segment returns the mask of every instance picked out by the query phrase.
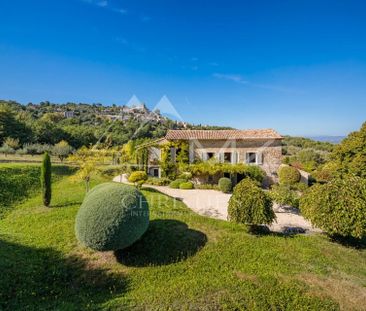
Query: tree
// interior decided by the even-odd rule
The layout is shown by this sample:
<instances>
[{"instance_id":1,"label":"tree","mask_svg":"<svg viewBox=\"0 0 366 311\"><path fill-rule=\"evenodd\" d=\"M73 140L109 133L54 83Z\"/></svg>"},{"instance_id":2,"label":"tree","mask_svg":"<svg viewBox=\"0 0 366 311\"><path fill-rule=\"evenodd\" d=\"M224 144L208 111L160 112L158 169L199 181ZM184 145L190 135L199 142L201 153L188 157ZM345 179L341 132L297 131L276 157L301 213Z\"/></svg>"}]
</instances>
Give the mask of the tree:
<instances>
[{"instance_id":1,"label":"tree","mask_svg":"<svg viewBox=\"0 0 366 311\"><path fill-rule=\"evenodd\" d=\"M39 119L32 123L32 128L35 138L35 139L38 143L47 144L55 144L60 141L67 138L67 134L64 132L62 128L55 124L51 122Z\"/></svg>"},{"instance_id":2,"label":"tree","mask_svg":"<svg viewBox=\"0 0 366 311\"><path fill-rule=\"evenodd\" d=\"M76 125L70 125L64 126L62 127L68 137L67 140L70 144L71 146L75 148L79 148L83 146L89 146L94 144L98 141L94 134L94 128L90 126L87 126L79 124L74 124ZM69 120L73 120L71 119L66 119Z\"/></svg>"},{"instance_id":3,"label":"tree","mask_svg":"<svg viewBox=\"0 0 366 311\"><path fill-rule=\"evenodd\" d=\"M310 220L312 224L322 229L331 235L338 235L346 237L350 236L358 238L366 237L366 179L352 176L346 176L343 178L333 178L330 182L323 184L317 184L309 188L300 199L300 209L304 217Z\"/></svg>"},{"instance_id":4,"label":"tree","mask_svg":"<svg viewBox=\"0 0 366 311\"><path fill-rule=\"evenodd\" d=\"M15 138L17 139L11 137L7 137L4 142L4 144L5 144L11 148L14 149L18 149L20 145L19 144L19 139Z\"/></svg>"},{"instance_id":5,"label":"tree","mask_svg":"<svg viewBox=\"0 0 366 311\"><path fill-rule=\"evenodd\" d=\"M98 171L98 165L97 167L98 162L102 162L98 153L93 153L93 151L85 147L82 147L73 155L68 158L69 161L75 162L78 164L79 168L78 172L73 176L73 180L82 180L85 184L86 192L89 192L90 188L90 182L92 178Z\"/></svg>"},{"instance_id":6,"label":"tree","mask_svg":"<svg viewBox=\"0 0 366 311\"><path fill-rule=\"evenodd\" d=\"M57 156L60 160L62 162L72 151L73 150L71 146L65 141L63 140L58 143L52 148L52 153Z\"/></svg>"},{"instance_id":7,"label":"tree","mask_svg":"<svg viewBox=\"0 0 366 311\"><path fill-rule=\"evenodd\" d=\"M262 190L255 181L248 178L246 178L237 184L229 201L228 214L230 220L238 223L242 223L250 225L271 224L276 217L272 207L272 201L269 195Z\"/></svg>"},{"instance_id":8,"label":"tree","mask_svg":"<svg viewBox=\"0 0 366 311\"><path fill-rule=\"evenodd\" d=\"M359 131L353 132L338 145L332 153L330 157L334 165L333 166L335 169L334 173L343 175L352 174L365 178L366 178L366 121Z\"/></svg>"},{"instance_id":9,"label":"tree","mask_svg":"<svg viewBox=\"0 0 366 311\"><path fill-rule=\"evenodd\" d=\"M84 181L85 185L86 192L89 192L90 188L90 183L92 176L96 173L97 169L96 162L90 159L86 162L84 162L80 164L80 167L78 171L74 176L74 179L76 179Z\"/></svg>"},{"instance_id":10,"label":"tree","mask_svg":"<svg viewBox=\"0 0 366 311\"><path fill-rule=\"evenodd\" d=\"M51 161L48 153L46 152L45 151L41 168L41 184L42 190L43 204L48 207L50 205L51 199Z\"/></svg>"},{"instance_id":11,"label":"tree","mask_svg":"<svg viewBox=\"0 0 366 311\"><path fill-rule=\"evenodd\" d=\"M30 129L21 121L17 120L15 112L11 109L9 105L4 104L0 104L0 143L3 143L6 137L10 137L19 139L22 143L27 141L31 139L32 134Z\"/></svg>"}]
</instances>

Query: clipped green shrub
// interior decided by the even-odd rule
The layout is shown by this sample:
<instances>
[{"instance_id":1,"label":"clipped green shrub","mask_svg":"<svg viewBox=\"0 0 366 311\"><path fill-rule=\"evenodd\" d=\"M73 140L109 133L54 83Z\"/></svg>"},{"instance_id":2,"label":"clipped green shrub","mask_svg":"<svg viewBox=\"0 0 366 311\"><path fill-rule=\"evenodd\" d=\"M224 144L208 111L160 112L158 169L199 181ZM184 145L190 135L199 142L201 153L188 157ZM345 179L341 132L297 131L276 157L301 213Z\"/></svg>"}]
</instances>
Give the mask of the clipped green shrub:
<instances>
[{"instance_id":1,"label":"clipped green shrub","mask_svg":"<svg viewBox=\"0 0 366 311\"><path fill-rule=\"evenodd\" d=\"M275 214L272 208L272 201L269 195L262 190L255 181L247 178L239 182L235 187L232 195L229 201L228 212L229 219L234 222L252 225L268 224L272 223L275 218Z\"/></svg>"},{"instance_id":2,"label":"clipped green shrub","mask_svg":"<svg viewBox=\"0 0 366 311\"><path fill-rule=\"evenodd\" d=\"M225 177L221 177L223 178L220 178L218 183L219 187L220 190L224 193L230 193L232 190L232 183L230 179Z\"/></svg>"},{"instance_id":3,"label":"clipped green shrub","mask_svg":"<svg viewBox=\"0 0 366 311\"><path fill-rule=\"evenodd\" d=\"M40 166L30 166L16 165L12 164L5 167L1 166L0 169L0 220L13 204L21 201L26 198L36 190L40 188Z\"/></svg>"},{"instance_id":4,"label":"clipped green shrub","mask_svg":"<svg viewBox=\"0 0 366 311\"><path fill-rule=\"evenodd\" d=\"M141 187L143 184L148 178L147 173L144 171L135 171L131 173L128 179L131 182L137 187Z\"/></svg>"},{"instance_id":5,"label":"clipped green shrub","mask_svg":"<svg viewBox=\"0 0 366 311\"><path fill-rule=\"evenodd\" d=\"M366 180L358 177L346 177L343 179L334 179L325 184L317 184L313 186L304 194L300 200L300 209L304 217L311 221L313 225L318 227L325 231L331 235L338 235L346 237L353 236L351 237L360 238L366 236L366 223L365 219L366 211Z\"/></svg>"},{"instance_id":6,"label":"clipped green shrub","mask_svg":"<svg viewBox=\"0 0 366 311\"><path fill-rule=\"evenodd\" d=\"M175 189L179 189L181 183L183 183L187 181L184 179L177 179L173 181L169 184L169 187Z\"/></svg>"},{"instance_id":7,"label":"clipped green shrub","mask_svg":"<svg viewBox=\"0 0 366 311\"><path fill-rule=\"evenodd\" d=\"M300 172L295 168L291 166L282 166L279 170L278 174L279 178L279 183L285 185L291 185L295 184L299 182L301 178Z\"/></svg>"},{"instance_id":8,"label":"clipped green shrub","mask_svg":"<svg viewBox=\"0 0 366 311\"><path fill-rule=\"evenodd\" d=\"M160 178L156 177L149 177L147 181L146 182L147 184L159 186L166 186L170 184L171 180L165 177Z\"/></svg>"},{"instance_id":9,"label":"clipped green shrub","mask_svg":"<svg viewBox=\"0 0 366 311\"><path fill-rule=\"evenodd\" d=\"M106 251L123 249L131 245L141 237L148 227L149 221L149 211L146 199L136 188L128 185L110 182L98 185L87 194L76 216L75 229L76 236L79 242L85 246L98 251Z\"/></svg>"},{"instance_id":10,"label":"clipped green shrub","mask_svg":"<svg viewBox=\"0 0 366 311\"><path fill-rule=\"evenodd\" d=\"M196 184L195 187L197 189L212 190L220 190L219 186L216 184Z\"/></svg>"},{"instance_id":11,"label":"clipped green shrub","mask_svg":"<svg viewBox=\"0 0 366 311\"><path fill-rule=\"evenodd\" d=\"M291 186L281 185L274 185L269 193L273 201L279 204L280 205L285 205L294 207L298 208L299 206L299 196L296 191L291 190Z\"/></svg>"},{"instance_id":12,"label":"clipped green shrub","mask_svg":"<svg viewBox=\"0 0 366 311\"><path fill-rule=\"evenodd\" d=\"M181 189L190 190L188 189L193 189L194 187L193 183L188 181L189 182L184 182L179 185L179 188Z\"/></svg>"},{"instance_id":13,"label":"clipped green shrub","mask_svg":"<svg viewBox=\"0 0 366 311\"><path fill-rule=\"evenodd\" d=\"M51 167L51 161L48 152L45 152L42 163L41 168L41 172L40 176L42 192L42 197L44 206L49 206L51 201L51 174L52 176Z\"/></svg>"}]
</instances>

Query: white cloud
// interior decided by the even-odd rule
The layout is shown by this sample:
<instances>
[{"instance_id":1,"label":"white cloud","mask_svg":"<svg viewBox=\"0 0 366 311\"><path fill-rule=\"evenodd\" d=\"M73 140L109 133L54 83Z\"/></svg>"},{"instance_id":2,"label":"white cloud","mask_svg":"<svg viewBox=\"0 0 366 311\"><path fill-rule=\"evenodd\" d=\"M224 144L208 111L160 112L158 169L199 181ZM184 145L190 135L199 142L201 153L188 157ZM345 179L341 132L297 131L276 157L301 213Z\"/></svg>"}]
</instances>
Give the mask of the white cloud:
<instances>
[{"instance_id":1,"label":"white cloud","mask_svg":"<svg viewBox=\"0 0 366 311\"><path fill-rule=\"evenodd\" d=\"M288 93L302 93L301 91L276 85L264 84L253 83L243 78L243 76L238 74L227 74L215 73L214 72L213 77L220 79L222 79L235 82L236 83L246 85L252 87L264 89L281 92Z\"/></svg>"},{"instance_id":2,"label":"white cloud","mask_svg":"<svg viewBox=\"0 0 366 311\"><path fill-rule=\"evenodd\" d=\"M111 6L109 0L81 0L81 1L97 6L101 8L104 8L109 10L120 14L123 15L127 14L128 11L124 8L118 8Z\"/></svg>"},{"instance_id":3,"label":"white cloud","mask_svg":"<svg viewBox=\"0 0 366 311\"><path fill-rule=\"evenodd\" d=\"M108 1L106 0L102 0L104 1L100 1L96 2L96 5L102 7L107 7L108 5Z\"/></svg>"},{"instance_id":4,"label":"white cloud","mask_svg":"<svg viewBox=\"0 0 366 311\"><path fill-rule=\"evenodd\" d=\"M250 83L246 80L240 75L234 74L225 74L215 73L214 72L213 77L220 79L228 80L231 81L242 84L246 84Z\"/></svg>"},{"instance_id":5,"label":"white cloud","mask_svg":"<svg viewBox=\"0 0 366 311\"><path fill-rule=\"evenodd\" d=\"M125 9L114 9L114 11L123 15L127 14L128 11Z\"/></svg>"}]
</instances>

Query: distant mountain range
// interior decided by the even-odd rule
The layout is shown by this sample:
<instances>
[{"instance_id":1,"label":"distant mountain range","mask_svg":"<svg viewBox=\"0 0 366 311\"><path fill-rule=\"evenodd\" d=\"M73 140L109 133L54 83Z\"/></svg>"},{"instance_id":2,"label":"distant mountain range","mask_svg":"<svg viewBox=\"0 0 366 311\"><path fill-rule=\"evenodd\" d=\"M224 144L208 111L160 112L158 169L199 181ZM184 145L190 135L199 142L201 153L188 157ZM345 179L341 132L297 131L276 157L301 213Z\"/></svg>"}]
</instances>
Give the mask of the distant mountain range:
<instances>
[{"instance_id":1,"label":"distant mountain range","mask_svg":"<svg viewBox=\"0 0 366 311\"><path fill-rule=\"evenodd\" d=\"M316 141L327 142L337 144L341 142L346 136L311 136L309 137L305 137Z\"/></svg>"}]
</instances>

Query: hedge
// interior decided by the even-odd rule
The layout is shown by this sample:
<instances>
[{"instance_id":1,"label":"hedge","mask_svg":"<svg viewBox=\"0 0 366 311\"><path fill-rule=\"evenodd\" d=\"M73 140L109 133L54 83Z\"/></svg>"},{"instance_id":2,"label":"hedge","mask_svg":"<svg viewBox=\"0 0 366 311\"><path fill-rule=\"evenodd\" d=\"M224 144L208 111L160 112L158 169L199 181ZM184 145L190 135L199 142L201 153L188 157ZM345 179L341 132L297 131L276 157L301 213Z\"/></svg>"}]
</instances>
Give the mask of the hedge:
<instances>
[{"instance_id":1,"label":"hedge","mask_svg":"<svg viewBox=\"0 0 366 311\"><path fill-rule=\"evenodd\" d=\"M161 178L153 177L149 177L147 181L146 182L147 184L159 186L166 186L170 184L171 180L167 178L163 177Z\"/></svg>"},{"instance_id":2,"label":"hedge","mask_svg":"<svg viewBox=\"0 0 366 311\"><path fill-rule=\"evenodd\" d=\"M149 221L149 211L146 199L136 188L128 185L116 183L104 183L92 189L86 196L76 216L75 229L76 236L80 243L95 250L104 251L123 249L132 244L141 237L148 227Z\"/></svg>"},{"instance_id":3,"label":"hedge","mask_svg":"<svg viewBox=\"0 0 366 311\"><path fill-rule=\"evenodd\" d=\"M300 200L300 209L304 217L311 221L313 225L318 227L331 235L338 235L346 237L351 236L357 238L361 238L366 236L366 180L359 177L346 177L343 179L334 179L325 184L317 184L308 189Z\"/></svg>"},{"instance_id":4,"label":"hedge","mask_svg":"<svg viewBox=\"0 0 366 311\"><path fill-rule=\"evenodd\" d=\"M179 185L179 188L181 189L190 190L188 189L193 189L194 187L193 183L188 181L189 182L184 182Z\"/></svg>"},{"instance_id":5,"label":"hedge","mask_svg":"<svg viewBox=\"0 0 366 311\"><path fill-rule=\"evenodd\" d=\"M25 198L33 191L40 188L40 167L36 166L19 166L15 167L0 167L0 218L5 212L5 210L13 204L20 201Z\"/></svg>"},{"instance_id":6,"label":"hedge","mask_svg":"<svg viewBox=\"0 0 366 311\"><path fill-rule=\"evenodd\" d=\"M179 189L181 183L183 183L187 181L184 179L177 179L173 181L169 184L169 187L175 189Z\"/></svg>"},{"instance_id":7,"label":"hedge","mask_svg":"<svg viewBox=\"0 0 366 311\"><path fill-rule=\"evenodd\" d=\"M41 185L40 180L40 166L36 165L10 164L1 164L0 169L0 218L2 218L7 210L12 206L30 196L31 194L40 189ZM71 168L63 165L52 166L52 173L56 180L63 176L68 175L75 171L75 168Z\"/></svg>"}]
</instances>

